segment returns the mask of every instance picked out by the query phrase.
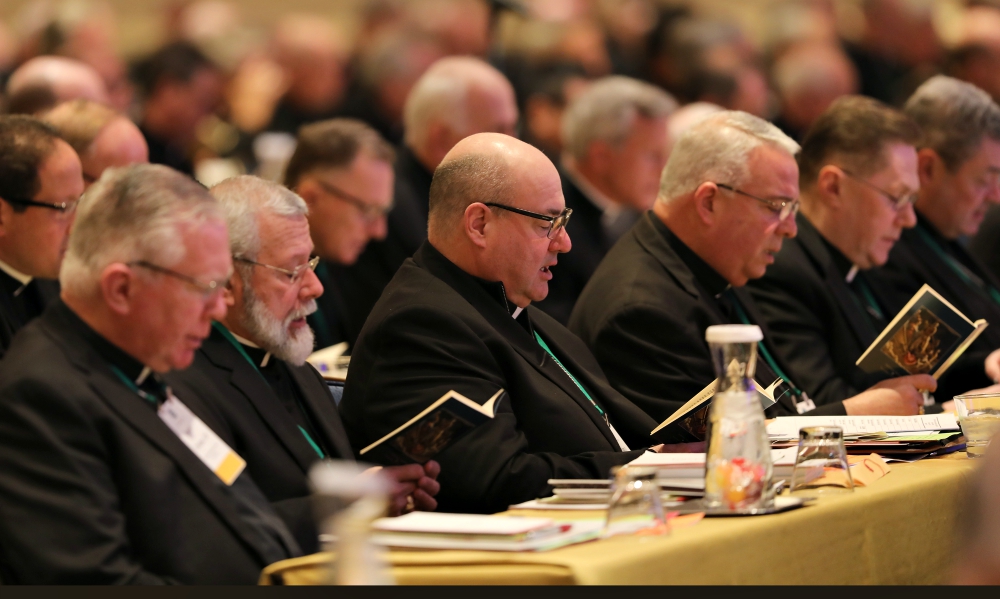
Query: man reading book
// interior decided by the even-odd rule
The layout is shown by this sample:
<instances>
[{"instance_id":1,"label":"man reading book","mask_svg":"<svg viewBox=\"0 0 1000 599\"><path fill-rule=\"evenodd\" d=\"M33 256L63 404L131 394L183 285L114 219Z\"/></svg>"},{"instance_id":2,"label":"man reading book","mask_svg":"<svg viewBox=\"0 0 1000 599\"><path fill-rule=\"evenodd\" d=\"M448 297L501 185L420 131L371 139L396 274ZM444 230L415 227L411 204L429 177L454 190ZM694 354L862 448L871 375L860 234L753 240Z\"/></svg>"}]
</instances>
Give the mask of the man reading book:
<instances>
[{"instance_id":1,"label":"man reading book","mask_svg":"<svg viewBox=\"0 0 1000 599\"><path fill-rule=\"evenodd\" d=\"M573 312L569 327L589 345L614 386L659 421L665 420L716 377L704 332L709 326L721 324L757 324L766 337L759 345L755 378L764 388L780 380L769 415L810 414L873 414L912 413L923 400L914 385L933 384L927 377L908 377L858 395L822 389L817 394L804 390L785 356L778 352L767 324L744 285L763 274L784 241L796 235L795 215L799 205L798 172L794 156L799 146L774 126L745 112L724 112L706 119L682 134L664 171L655 207L613 248L586 287Z\"/></svg>"},{"instance_id":2,"label":"man reading book","mask_svg":"<svg viewBox=\"0 0 1000 599\"><path fill-rule=\"evenodd\" d=\"M485 133L471 136L456 144L437 169L431 186L428 241L400 268L368 318L355 348L340 411L355 451L364 448L413 418L450 390L483 404L503 388L507 392L495 416L437 454L441 467L439 505L445 511L490 513L546 493L551 478L607 478L612 467L630 462L653 444L650 433L657 423L610 386L592 354L580 340L559 323L530 304L545 299L558 257L572 247L564 226L568 216L556 167L539 150L503 134Z\"/></svg>"},{"instance_id":3,"label":"man reading book","mask_svg":"<svg viewBox=\"0 0 1000 599\"><path fill-rule=\"evenodd\" d=\"M211 189L212 195L221 202L229 229L234 275L224 293L230 308L224 318L216 322L188 370L174 374L168 381L177 388L212 389L216 393L204 393L195 408L207 410L226 426L218 432L247 463L247 471L288 525L306 553L318 550L307 475L311 466L323 458L350 460L355 459L331 395L320 374L305 361L313 348L314 335L306 320L324 289L313 271L315 264L305 201L285 187L251 176L240 176L223 181ZM385 472L398 481L390 510L394 515L411 508L434 510L438 464L430 462L386 468Z\"/></svg>"}]
</instances>

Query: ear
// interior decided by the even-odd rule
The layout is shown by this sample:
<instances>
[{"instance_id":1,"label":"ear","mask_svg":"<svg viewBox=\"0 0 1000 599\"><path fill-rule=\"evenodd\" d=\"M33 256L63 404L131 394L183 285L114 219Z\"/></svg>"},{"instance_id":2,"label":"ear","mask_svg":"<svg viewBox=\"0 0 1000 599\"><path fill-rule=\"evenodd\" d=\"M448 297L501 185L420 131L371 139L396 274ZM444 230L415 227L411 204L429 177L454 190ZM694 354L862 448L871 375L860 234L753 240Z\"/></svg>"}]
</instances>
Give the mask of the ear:
<instances>
[{"instance_id":1,"label":"ear","mask_svg":"<svg viewBox=\"0 0 1000 599\"><path fill-rule=\"evenodd\" d=\"M605 141L597 140L590 143L586 151L585 161L591 170L603 174L608 170L614 162L614 154L613 147Z\"/></svg>"},{"instance_id":2,"label":"ear","mask_svg":"<svg viewBox=\"0 0 1000 599\"><path fill-rule=\"evenodd\" d=\"M428 125L426 142L427 144L428 154L432 157L443 158L460 139L456 139L456 135L448 124L440 120L435 120Z\"/></svg>"},{"instance_id":3,"label":"ear","mask_svg":"<svg viewBox=\"0 0 1000 599\"><path fill-rule=\"evenodd\" d=\"M718 218L718 210L719 206L717 202L719 198L720 191L716 184L711 182L704 182L695 191L693 195L693 200L700 220L706 225L710 226L715 223Z\"/></svg>"},{"instance_id":4,"label":"ear","mask_svg":"<svg viewBox=\"0 0 1000 599\"><path fill-rule=\"evenodd\" d=\"M317 200L317 185L312 179L306 178L301 180L294 190L305 202L310 209L311 209Z\"/></svg>"},{"instance_id":5,"label":"ear","mask_svg":"<svg viewBox=\"0 0 1000 599\"><path fill-rule=\"evenodd\" d=\"M242 297L244 285L240 271L235 269L227 285L223 290L223 298L226 306L230 308L234 306L236 303L237 296Z\"/></svg>"},{"instance_id":6,"label":"ear","mask_svg":"<svg viewBox=\"0 0 1000 599\"><path fill-rule=\"evenodd\" d=\"M485 248L487 244L486 239L487 227L493 219L493 215L488 207L482 203L476 202L467 207L463 216L463 228L466 235L474 245L480 248Z\"/></svg>"},{"instance_id":7,"label":"ear","mask_svg":"<svg viewBox=\"0 0 1000 599\"><path fill-rule=\"evenodd\" d=\"M922 148L917 152L918 164L918 172L921 188L934 184L944 171L944 164L941 158L937 152L930 148Z\"/></svg>"},{"instance_id":8,"label":"ear","mask_svg":"<svg viewBox=\"0 0 1000 599\"><path fill-rule=\"evenodd\" d=\"M840 208L844 202L843 191L843 173L836 167L832 165L826 165L820 171L817 177L815 186L817 194L821 201L833 208Z\"/></svg>"},{"instance_id":9,"label":"ear","mask_svg":"<svg viewBox=\"0 0 1000 599\"><path fill-rule=\"evenodd\" d=\"M134 274L129 267L121 263L115 263L106 267L102 273L99 281L102 295L106 303L112 311L120 315L125 315L131 313L135 290L135 281Z\"/></svg>"}]
</instances>

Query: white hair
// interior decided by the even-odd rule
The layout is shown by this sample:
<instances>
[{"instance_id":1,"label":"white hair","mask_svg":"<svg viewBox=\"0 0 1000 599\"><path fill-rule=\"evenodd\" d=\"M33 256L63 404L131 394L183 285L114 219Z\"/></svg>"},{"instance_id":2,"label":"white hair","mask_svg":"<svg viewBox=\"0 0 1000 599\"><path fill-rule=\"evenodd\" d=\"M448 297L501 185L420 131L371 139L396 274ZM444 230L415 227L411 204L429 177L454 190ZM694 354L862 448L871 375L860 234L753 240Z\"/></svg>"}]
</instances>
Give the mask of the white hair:
<instances>
[{"instance_id":1,"label":"white hair","mask_svg":"<svg viewBox=\"0 0 1000 599\"><path fill-rule=\"evenodd\" d=\"M724 111L709 117L694 125L683 133L675 145L662 175L658 200L667 202L695 190L700 184L709 181L738 186L743 185L750 176L747 165L751 152L757 148L766 144L781 149L793 157L801 147L774 125L760 118L741 111Z\"/></svg>"},{"instance_id":2,"label":"white hair","mask_svg":"<svg viewBox=\"0 0 1000 599\"><path fill-rule=\"evenodd\" d=\"M305 217L308 213L307 205L300 196L282 185L251 175L241 175L224 180L211 188L209 193L221 203L229 230L230 249L233 255L249 259L255 259L261 248L258 219L261 214L268 213L285 217Z\"/></svg>"},{"instance_id":3,"label":"white hair","mask_svg":"<svg viewBox=\"0 0 1000 599\"><path fill-rule=\"evenodd\" d=\"M183 174L161 165L139 164L126 167L107 169L80 199L60 272L60 282L63 288L78 296L88 296L97 289L101 274L108 265L118 262L149 261L164 267L175 265L184 259L186 248L179 240L185 228L222 220L221 208L204 187Z\"/></svg>"},{"instance_id":4,"label":"white hair","mask_svg":"<svg viewBox=\"0 0 1000 599\"><path fill-rule=\"evenodd\" d=\"M937 152L949 169L956 169L973 155L981 145L983 137L987 136L995 141L1000 141L1000 108L986 92L972 84L938 74L922 84L906 102L903 111L921 127L921 138L917 147L929 147Z\"/></svg>"},{"instance_id":5,"label":"white hair","mask_svg":"<svg viewBox=\"0 0 1000 599\"><path fill-rule=\"evenodd\" d=\"M492 90L501 89L513 95L513 90L509 82L498 70L478 58L450 56L438 60L424 73L411 90L405 105L403 118L406 144L412 148L420 148L424 146L430 125L436 122L444 122L455 132L476 133L468 130L468 114L477 108L471 105L471 94L473 90Z\"/></svg>"},{"instance_id":6,"label":"white hair","mask_svg":"<svg viewBox=\"0 0 1000 599\"><path fill-rule=\"evenodd\" d=\"M629 135L637 117L653 119L668 117L677 107L677 102L666 92L652 85L624 76L608 76L594 83L570 105L563 116L561 126L563 139L567 153L577 160L583 159L591 142L603 141L613 145L621 144Z\"/></svg>"}]
</instances>

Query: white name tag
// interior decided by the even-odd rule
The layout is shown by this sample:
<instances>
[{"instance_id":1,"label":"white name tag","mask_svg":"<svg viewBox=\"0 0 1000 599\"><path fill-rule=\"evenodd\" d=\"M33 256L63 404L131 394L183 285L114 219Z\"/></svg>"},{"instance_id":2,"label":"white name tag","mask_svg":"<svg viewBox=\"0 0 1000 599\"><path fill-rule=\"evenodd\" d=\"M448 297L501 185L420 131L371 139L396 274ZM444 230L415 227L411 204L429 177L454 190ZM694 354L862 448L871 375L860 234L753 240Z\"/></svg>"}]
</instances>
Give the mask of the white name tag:
<instances>
[{"instance_id":1,"label":"white name tag","mask_svg":"<svg viewBox=\"0 0 1000 599\"><path fill-rule=\"evenodd\" d=\"M159 417L201 461L221 479L227 486L232 485L246 466L246 462L186 406L170 392L167 399L158 410Z\"/></svg>"}]
</instances>

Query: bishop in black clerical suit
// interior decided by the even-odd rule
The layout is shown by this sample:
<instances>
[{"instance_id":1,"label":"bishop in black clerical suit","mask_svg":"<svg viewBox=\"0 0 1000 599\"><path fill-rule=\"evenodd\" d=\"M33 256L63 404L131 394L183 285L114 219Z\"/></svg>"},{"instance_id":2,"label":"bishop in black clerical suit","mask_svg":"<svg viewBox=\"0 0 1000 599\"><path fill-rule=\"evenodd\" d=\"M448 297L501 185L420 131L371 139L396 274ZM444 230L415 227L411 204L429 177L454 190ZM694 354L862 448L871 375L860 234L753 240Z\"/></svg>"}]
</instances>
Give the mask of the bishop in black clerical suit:
<instances>
[{"instance_id":1,"label":"bishop in black clerical suit","mask_svg":"<svg viewBox=\"0 0 1000 599\"><path fill-rule=\"evenodd\" d=\"M307 474L311 466L321 459L328 458L354 461L354 457L331 394L319 373L309 363L296 367L251 344L240 342L219 323L215 323L210 337L204 341L190 369L168 375L167 380L174 386L195 388L208 382L215 392L210 401L198 405L224 424L221 435L247 463L247 471L295 535L304 553L318 551L318 533L314 522Z\"/></svg>"},{"instance_id":2,"label":"bishop in black clerical suit","mask_svg":"<svg viewBox=\"0 0 1000 599\"><path fill-rule=\"evenodd\" d=\"M0 367L0 531L0 578L9 583L121 583L254 584L267 564L301 554L296 541L245 470L230 487L217 477L157 415L157 406L167 399L166 387L140 363L94 331L60 300L20 332ZM221 430L221 425L207 414L198 414L212 430ZM195 398L180 389L176 394L181 401L195 403Z\"/></svg>"},{"instance_id":3,"label":"bishop in black clerical suit","mask_svg":"<svg viewBox=\"0 0 1000 599\"><path fill-rule=\"evenodd\" d=\"M57 281L33 278L25 282L12 276L4 269L0 268L0 359L4 356L15 334L29 322L41 315L47 305L59 296L59 286Z\"/></svg>"},{"instance_id":4,"label":"bishop in black clerical suit","mask_svg":"<svg viewBox=\"0 0 1000 599\"><path fill-rule=\"evenodd\" d=\"M764 340L759 346L755 378L764 388L779 378L786 379L776 392L779 401L767 411L769 416L795 414L807 411L812 407L808 394L804 396L795 379L788 375L788 366L774 348L768 327L745 288L735 288L678 238L654 212L647 212L639 222L609 253L580 297L570 322L570 329L587 343L614 387L658 421L665 420L717 377L704 333L709 326L723 324L757 324L764 332ZM812 399L822 406L810 414L844 414L843 396L819 396Z\"/></svg>"},{"instance_id":5,"label":"bishop in black clerical suit","mask_svg":"<svg viewBox=\"0 0 1000 599\"><path fill-rule=\"evenodd\" d=\"M401 425L451 389L482 403L502 389L506 390L495 418L475 429L436 457L441 464L439 510L488 513L546 494L550 478L607 478L612 467L632 461L654 442L649 433L657 423L611 387L591 353L578 338L553 319L531 305L522 310L508 302L503 283L482 280L463 271L427 242L403 265L370 315L355 347L340 412L355 450L359 450Z\"/></svg>"}]
</instances>

